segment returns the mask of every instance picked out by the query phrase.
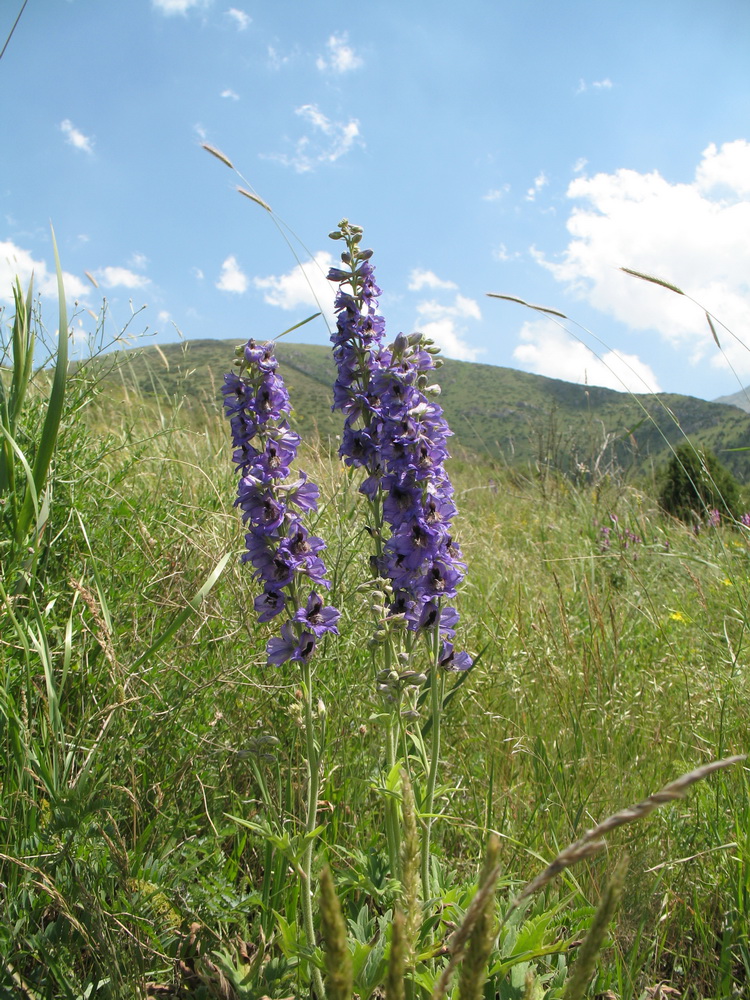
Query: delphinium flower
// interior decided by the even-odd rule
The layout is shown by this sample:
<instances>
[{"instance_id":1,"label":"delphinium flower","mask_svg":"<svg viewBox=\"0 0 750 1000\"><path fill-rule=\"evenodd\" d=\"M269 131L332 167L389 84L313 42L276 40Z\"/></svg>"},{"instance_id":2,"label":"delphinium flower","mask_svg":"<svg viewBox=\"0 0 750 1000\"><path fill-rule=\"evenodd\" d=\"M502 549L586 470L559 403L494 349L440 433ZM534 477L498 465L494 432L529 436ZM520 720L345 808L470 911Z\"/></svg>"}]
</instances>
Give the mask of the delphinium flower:
<instances>
[{"instance_id":1,"label":"delphinium flower","mask_svg":"<svg viewBox=\"0 0 750 1000\"><path fill-rule=\"evenodd\" d=\"M241 510L246 530L246 551L242 558L254 567L254 577L264 588L253 604L261 622L270 621L286 612L287 618L279 637L270 639L267 646L268 663L280 665L287 661L306 662L313 655L318 639L326 632L337 634L338 610L324 606L318 591L330 586L320 552L326 547L322 539L311 535L302 522L301 514L317 509L318 488L302 472L296 480L289 481L291 463L295 460L300 437L290 428L286 417L291 408L285 384L278 373L273 343L258 345L252 340L238 350L238 372L227 373L223 389L225 410L232 429L235 464L240 474L236 504ZM307 598L301 597L306 581L313 586Z\"/></svg>"},{"instance_id":2,"label":"delphinium flower","mask_svg":"<svg viewBox=\"0 0 750 1000\"><path fill-rule=\"evenodd\" d=\"M223 389L225 410L231 425L234 449L233 458L240 476L236 504L241 509L246 531L244 560L254 567L254 577L264 588L254 603L260 623L286 616L279 633L266 643L267 664L280 666L288 662L300 665L304 710L304 728L307 765L307 796L305 822L305 844L301 862L301 904L305 933L310 948L315 942L312 902L312 855L316 836L321 757L315 737L315 717L313 707L311 659L321 637L328 633L338 634L339 611L325 604L320 592L330 586L320 553L326 548L322 539L312 535L302 521L303 513L317 510L318 489L302 472L293 480L289 477L300 439L286 421L291 408L287 391L279 373L272 342L261 346L251 340L237 350L237 371L226 375ZM322 1000L326 994L320 972L315 966L312 971L314 993Z\"/></svg>"},{"instance_id":3,"label":"delphinium flower","mask_svg":"<svg viewBox=\"0 0 750 1000\"><path fill-rule=\"evenodd\" d=\"M363 230L343 220L332 238L345 240L342 262L348 269L332 268L327 277L340 285L336 299L337 328L332 337L338 374L334 389L334 409L341 409L346 418L340 453L345 463L368 472L360 490L373 502L377 571L393 585L389 609L392 616L403 615L411 633L437 630L441 640L440 661L447 669L466 670L472 665L467 653L455 654L451 643L459 614L443 601L454 596L466 569L451 531L451 520L457 511L452 499L453 489L443 463L448 456L447 439L451 433L436 397L440 387L428 385L428 374L438 366L436 347L421 334L399 335L389 348L384 347L385 322L377 311L378 288L371 263L372 251L359 249Z\"/></svg>"},{"instance_id":4,"label":"delphinium flower","mask_svg":"<svg viewBox=\"0 0 750 1000\"><path fill-rule=\"evenodd\" d=\"M336 300L337 330L332 337L338 372L334 393L334 408L344 411L345 423L340 454L346 464L366 470L366 477L360 488L370 502L372 521L370 531L375 543L374 567L378 576L388 581L384 643L385 665L378 675L379 687L388 697L390 684L396 686L391 701L397 708L402 690L430 678L431 742L427 781L423 802L426 815L432 812L440 748L440 719L445 671L470 669L473 659L465 652L457 653L452 644L459 613L445 602L453 599L466 570L450 526L456 512L450 480L443 465L448 456L447 437L451 434L438 401L439 387L429 384L429 375L440 363L434 356L440 352L423 334L399 335L390 347L384 347L385 323L377 311L378 288L371 263L372 251L359 249L363 231L344 220L331 238L345 240L342 265L329 271L329 279L340 284ZM409 668L417 637L426 637L430 658L429 676ZM422 874L425 891L429 892L431 818L426 820L423 841ZM395 725L388 728L388 765L395 764ZM393 868L397 837L391 828L387 802L386 819ZM415 699L406 715L414 716ZM394 661L408 669L394 670Z\"/></svg>"}]
</instances>

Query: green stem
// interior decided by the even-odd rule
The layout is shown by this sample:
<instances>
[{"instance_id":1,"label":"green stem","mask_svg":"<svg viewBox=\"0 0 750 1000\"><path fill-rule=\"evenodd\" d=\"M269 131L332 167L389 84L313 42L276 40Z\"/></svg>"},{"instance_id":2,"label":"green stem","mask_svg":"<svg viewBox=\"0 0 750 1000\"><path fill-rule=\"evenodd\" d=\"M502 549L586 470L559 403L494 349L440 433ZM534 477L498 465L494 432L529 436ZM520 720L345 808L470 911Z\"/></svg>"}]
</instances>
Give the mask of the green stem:
<instances>
[{"instance_id":1,"label":"green stem","mask_svg":"<svg viewBox=\"0 0 750 1000\"><path fill-rule=\"evenodd\" d=\"M440 645L439 634L437 628L433 636L433 652L430 669L431 725L430 765L424 805L425 820L421 859L423 894L425 901L431 897L431 857L430 846L433 808L440 753L442 692L443 678L438 669L438 661Z\"/></svg>"},{"instance_id":2,"label":"green stem","mask_svg":"<svg viewBox=\"0 0 750 1000\"><path fill-rule=\"evenodd\" d=\"M386 799L386 827L391 875L396 878L401 878L401 834L397 800L389 795ZM396 746L398 730L398 717L399 705L389 711L386 736L386 754L388 777L392 775L397 759Z\"/></svg>"},{"instance_id":3,"label":"green stem","mask_svg":"<svg viewBox=\"0 0 750 1000\"><path fill-rule=\"evenodd\" d=\"M309 662L304 662L303 667L303 679L305 718L306 753L308 769L307 803L305 832L309 839L306 845L302 860L302 866L304 877L301 888L303 919L306 939L310 949L314 951L315 939L312 900L312 863L314 840L310 835L316 827L320 779L320 756L315 746L312 695L311 670ZM312 962L312 977L315 993L320 1000L325 999L325 990L320 969Z\"/></svg>"}]
</instances>

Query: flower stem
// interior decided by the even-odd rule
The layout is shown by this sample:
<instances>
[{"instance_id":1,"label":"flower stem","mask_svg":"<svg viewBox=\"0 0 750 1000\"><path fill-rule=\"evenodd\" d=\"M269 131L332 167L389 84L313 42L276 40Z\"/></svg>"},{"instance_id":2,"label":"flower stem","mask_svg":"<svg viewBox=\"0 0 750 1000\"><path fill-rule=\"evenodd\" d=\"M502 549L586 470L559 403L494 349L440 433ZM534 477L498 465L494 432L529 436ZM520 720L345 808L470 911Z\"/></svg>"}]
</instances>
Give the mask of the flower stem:
<instances>
[{"instance_id":1,"label":"flower stem","mask_svg":"<svg viewBox=\"0 0 750 1000\"><path fill-rule=\"evenodd\" d=\"M433 645L430 670L431 724L430 764L424 804L425 817L421 859L423 894L425 901L431 897L431 852L430 847L433 807L440 753L441 731L441 714L443 677L438 668L438 662L440 647L440 636L437 628L431 637Z\"/></svg>"},{"instance_id":2,"label":"flower stem","mask_svg":"<svg viewBox=\"0 0 750 1000\"><path fill-rule=\"evenodd\" d=\"M309 662L302 662L305 722L306 753L308 769L307 803L305 832L308 838L302 860L302 868L304 875L303 883L301 887L303 923L308 946L312 952L315 947L315 937L312 902L312 862L314 842L315 838L310 836L316 827L320 779L320 756L315 746L311 675L311 668ZM314 991L319 1000L325 1000L325 990L321 972L311 959Z\"/></svg>"}]
</instances>

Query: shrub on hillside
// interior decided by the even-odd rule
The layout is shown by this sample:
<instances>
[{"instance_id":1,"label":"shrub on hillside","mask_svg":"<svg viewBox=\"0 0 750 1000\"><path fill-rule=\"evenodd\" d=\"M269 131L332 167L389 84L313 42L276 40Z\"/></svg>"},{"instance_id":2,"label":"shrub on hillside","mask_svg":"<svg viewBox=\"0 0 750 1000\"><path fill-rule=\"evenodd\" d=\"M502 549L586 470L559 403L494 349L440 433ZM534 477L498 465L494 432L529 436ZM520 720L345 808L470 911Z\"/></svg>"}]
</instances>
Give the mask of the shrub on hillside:
<instances>
[{"instance_id":1,"label":"shrub on hillside","mask_svg":"<svg viewBox=\"0 0 750 1000\"><path fill-rule=\"evenodd\" d=\"M733 475L721 463L710 449L697 450L688 442L677 448L661 475L659 502L665 511L685 521L702 520L710 511L717 510L723 515L739 518L740 506L740 488Z\"/></svg>"}]
</instances>

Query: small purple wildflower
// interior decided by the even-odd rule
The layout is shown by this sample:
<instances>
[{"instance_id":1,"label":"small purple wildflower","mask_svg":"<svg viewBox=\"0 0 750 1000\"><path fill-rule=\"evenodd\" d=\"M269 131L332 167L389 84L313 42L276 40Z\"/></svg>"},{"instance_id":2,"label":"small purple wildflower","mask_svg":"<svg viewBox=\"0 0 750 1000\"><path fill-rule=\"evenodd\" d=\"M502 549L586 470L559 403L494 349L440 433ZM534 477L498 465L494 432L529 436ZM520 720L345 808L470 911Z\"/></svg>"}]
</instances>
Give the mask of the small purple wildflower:
<instances>
[{"instance_id":1,"label":"small purple wildflower","mask_svg":"<svg viewBox=\"0 0 750 1000\"><path fill-rule=\"evenodd\" d=\"M746 512L741 515L740 520L741 524L746 527L750 527L750 512Z\"/></svg>"},{"instance_id":2,"label":"small purple wildflower","mask_svg":"<svg viewBox=\"0 0 750 1000\"><path fill-rule=\"evenodd\" d=\"M300 519L301 513L317 510L318 489L302 472L293 482L287 482L300 439L285 419L291 408L286 388L279 373L272 342L259 346L252 339L237 351L239 372L227 373L223 390L225 411L230 420L234 447L233 458L240 475L235 505L239 507L246 527L244 560L254 566L254 578L263 585L263 592L253 601L259 622L269 622L286 611L287 617L278 636L269 640L266 651L269 663L279 666L288 661L306 663L315 651L317 640L326 632L338 634L336 623L340 614L335 608L325 606L316 591L312 591L304 608L298 607L297 596L302 576L318 587L330 587L320 553L326 546L322 539L311 535Z\"/></svg>"}]
</instances>

